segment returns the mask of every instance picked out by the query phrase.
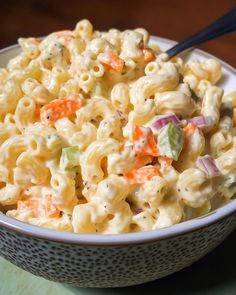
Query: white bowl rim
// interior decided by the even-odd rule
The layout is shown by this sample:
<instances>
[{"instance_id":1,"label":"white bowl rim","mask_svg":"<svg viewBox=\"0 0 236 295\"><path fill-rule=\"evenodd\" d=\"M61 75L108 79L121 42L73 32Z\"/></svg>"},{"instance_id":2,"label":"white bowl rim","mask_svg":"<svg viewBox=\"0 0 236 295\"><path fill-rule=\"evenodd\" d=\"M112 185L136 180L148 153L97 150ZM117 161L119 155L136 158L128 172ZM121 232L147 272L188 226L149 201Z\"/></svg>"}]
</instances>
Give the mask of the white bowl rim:
<instances>
[{"instance_id":1,"label":"white bowl rim","mask_svg":"<svg viewBox=\"0 0 236 295\"><path fill-rule=\"evenodd\" d=\"M160 229L135 233L115 234L102 235L100 234L82 234L59 231L49 229L25 223L13 218L7 216L0 212L0 226L23 235L45 240L67 244L72 244L92 246L116 246L127 245L142 244L167 239L196 231L206 227L230 216L231 215L236 214L236 198L226 205L210 212L206 215L190 220L168 227ZM193 49L193 51L207 58L213 58L219 60L224 67L234 75L236 75L236 70L231 66L217 57L199 49ZM164 42L173 46L177 42L166 38L152 36L151 39L157 42L160 41ZM15 49L20 46L16 44L7 47L0 50L0 54Z\"/></svg>"}]
</instances>

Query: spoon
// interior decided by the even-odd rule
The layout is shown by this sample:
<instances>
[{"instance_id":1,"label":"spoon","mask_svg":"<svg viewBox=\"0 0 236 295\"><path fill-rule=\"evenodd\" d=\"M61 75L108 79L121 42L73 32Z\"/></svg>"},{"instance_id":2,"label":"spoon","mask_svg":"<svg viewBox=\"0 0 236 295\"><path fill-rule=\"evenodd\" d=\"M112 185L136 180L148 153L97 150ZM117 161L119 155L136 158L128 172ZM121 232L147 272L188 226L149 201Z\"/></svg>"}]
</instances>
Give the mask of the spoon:
<instances>
[{"instance_id":1,"label":"spoon","mask_svg":"<svg viewBox=\"0 0 236 295\"><path fill-rule=\"evenodd\" d=\"M228 11L225 15L221 17L209 25L198 32L180 42L166 51L166 54L167 52L169 58L171 58L175 56L179 53L196 45L231 32L236 30L236 5L232 10Z\"/></svg>"}]
</instances>

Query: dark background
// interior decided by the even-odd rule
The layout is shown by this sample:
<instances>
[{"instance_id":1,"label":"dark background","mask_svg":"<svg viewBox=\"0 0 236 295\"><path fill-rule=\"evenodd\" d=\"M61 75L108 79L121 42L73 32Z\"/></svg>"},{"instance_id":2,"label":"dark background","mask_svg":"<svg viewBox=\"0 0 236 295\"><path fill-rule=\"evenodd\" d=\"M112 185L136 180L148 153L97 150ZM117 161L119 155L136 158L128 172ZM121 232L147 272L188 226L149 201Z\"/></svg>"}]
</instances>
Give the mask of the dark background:
<instances>
[{"instance_id":1,"label":"dark background","mask_svg":"<svg viewBox=\"0 0 236 295\"><path fill-rule=\"evenodd\" d=\"M74 28L77 21L83 18L88 18L94 25L95 29L104 30L113 27L121 29L143 27L147 29L151 34L176 40L180 40L203 27L236 5L236 0L200 0L196 1L186 0L144 0L140 1L136 0L116 1L103 0L99 1L91 0L84 1L74 0L49 0L0 0L0 48L16 43L18 36L42 36L57 30ZM236 243L236 231L219 247L209 255L192 266L169 277L142 286L113 290L112 294L129 294L140 291L149 294L236 294L236 257L235 253ZM200 47L226 61L236 67L236 32L206 43ZM111 294L107 289L98 294Z\"/></svg>"},{"instance_id":2,"label":"dark background","mask_svg":"<svg viewBox=\"0 0 236 295\"><path fill-rule=\"evenodd\" d=\"M94 25L95 29L104 30L113 27L121 29L140 27L146 28L151 34L168 38L173 39L178 41L203 27L224 13L236 4L236 0L174 0L126 0L122 1L103 0L99 1L93 0L50 0L0 0L0 48L16 43L18 36L42 36L54 31L74 27L77 21L83 18L88 18ZM236 33L232 33L228 35L209 42L199 47L205 50L216 55L236 67Z\"/></svg>"}]
</instances>

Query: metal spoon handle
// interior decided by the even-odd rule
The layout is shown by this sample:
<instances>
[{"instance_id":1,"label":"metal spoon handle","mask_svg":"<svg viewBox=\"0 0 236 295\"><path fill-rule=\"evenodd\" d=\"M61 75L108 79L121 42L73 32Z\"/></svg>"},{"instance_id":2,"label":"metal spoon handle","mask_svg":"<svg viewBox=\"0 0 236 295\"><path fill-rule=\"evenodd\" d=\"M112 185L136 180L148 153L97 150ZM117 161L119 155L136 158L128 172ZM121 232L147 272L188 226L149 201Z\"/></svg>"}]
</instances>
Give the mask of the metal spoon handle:
<instances>
[{"instance_id":1,"label":"metal spoon handle","mask_svg":"<svg viewBox=\"0 0 236 295\"><path fill-rule=\"evenodd\" d=\"M194 46L217 37L231 32L236 30L236 5L234 8L221 17L211 24L200 31L189 37L180 42L168 50L166 52L170 58L185 50Z\"/></svg>"}]
</instances>

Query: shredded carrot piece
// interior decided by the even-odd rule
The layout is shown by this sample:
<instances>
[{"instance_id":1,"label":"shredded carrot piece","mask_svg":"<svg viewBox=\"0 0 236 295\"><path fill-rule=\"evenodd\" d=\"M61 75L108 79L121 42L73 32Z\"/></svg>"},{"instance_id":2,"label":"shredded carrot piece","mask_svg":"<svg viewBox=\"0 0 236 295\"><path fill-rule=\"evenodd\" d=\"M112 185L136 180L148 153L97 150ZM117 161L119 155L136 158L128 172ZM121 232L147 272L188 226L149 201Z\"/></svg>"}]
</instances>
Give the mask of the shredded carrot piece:
<instances>
[{"instance_id":1,"label":"shredded carrot piece","mask_svg":"<svg viewBox=\"0 0 236 295\"><path fill-rule=\"evenodd\" d=\"M152 61L156 59L156 55L155 54L152 50L152 49L144 47L143 49L142 47L142 50L144 58L145 61L148 62Z\"/></svg>"},{"instance_id":2,"label":"shredded carrot piece","mask_svg":"<svg viewBox=\"0 0 236 295\"><path fill-rule=\"evenodd\" d=\"M197 129L197 125L193 123L188 123L186 127L184 127L183 132L184 130L184 135L187 136L191 133L195 131Z\"/></svg>"},{"instance_id":3,"label":"shredded carrot piece","mask_svg":"<svg viewBox=\"0 0 236 295\"><path fill-rule=\"evenodd\" d=\"M63 44L61 45L67 46L69 42L73 39L72 31L68 30L62 30L64 31L59 31L54 33L56 37L60 39L60 42Z\"/></svg>"},{"instance_id":4,"label":"shredded carrot piece","mask_svg":"<svg viewBox=\"0 0 236 295\"><path fill-rule=\"evenodd\" d=\"M173 159L166 156L160 156L159 155L158 160L163 161L164 161L167 166L171 166L171 165L173 161Z\"/></svg>"},{"instance_id":5,"label":"shredded carrot piece","mask_svg":"<svg viewBox=\"0 0 236 295\"><path fill-rule=\"evenodd\" d=\"M135 169L129 172L124 173L124 176L128 179L131 184L142 184L149 180L151 180L154 176L159 175L157 176L162 176L161 172L159 171L158 167L149 165L150 166L145 166L138 169Z\"/></svg>"},{"instance_id":6,"label":"shredded carrot piece","mask_svg":"<svg viewBox=\"0 0 236 295\"><path fill-rule=\"evenodd\" d=\"M52 201L52 197L49 193L48 195L45 195L42 200L42 210L44 213L46 217L55 217L53 218L59 217L60 213L60 209L59 211L53 203Z\"/></svg>"},{"instance_id":7,"label":"shredded carrot piece","mask_svg":"<svg viewBox=\"0 0 236 295\"><path fill-rule=\"evenodd\" d=\"M82 104L82 100L81 100L79 95L70 95L67 97L62 99L58 99L51 102L43 106L40 111L40 117L42 122L50 125L54 124L57 120L61 118L66 117L74 113L80 108Z\"/></svg>"},{"instance_id":8,"label":"shredded carrot piece","mask_svg":"<svg viewBox=\"0 0 236 295\"><path fill-rule=\"evenodd\" d=\"M136 161L135 165L135 169L137 169L151 163L153 159L153 157L151 156L141 156L137 158Z\"/></svg>"},{"instance_id":9,"label":"shredded carrot piece","mask_svg":"<svg viewBox=\"0 0 236 295\"><path fill-rule=\"evenodd\" d=\"M134 143L134 150L140 155L144 156L146 155L157 156L160 154L159 153L156 142L155 141L154 136L151 129L149 127L145 127L135 126L134 127L132 131L132 136Z\"/></svg>"},{"instance_id":10,"label":"shredded carrot piece","mask_svg":"<svg viewBox=\"0 0 236 295\"><path fill-rule=\"evenodd\" d=\"M59 217L60 213L60 209L59 211L55 206L52 201L52 196L50 195L45 195L40 199L36 199L32 197L24 201L18 201L17 204L17 209L19 212L22 211L29 211L33 213L34 217L50 217L55 218Z\"/></svg>"},{"instance_id":11,"label":"shredded carrot piece","mask_svg":"<svg viewBox=\"0 0 236 295\"><path fill-rule=\"evenodd\" d=\"M99 53L98 59L104 64L110 67L116 71L118 72L122 72L124 65L124 60L122 60L119 56L114 54L111 52L108 51L100 54Z\"/></svg>"},{"instance_id":12,"label":"shredded carrot piece","mask_svg":"<svg viewBox=\"0 0 236 295\"><path fill-rule=\"evenodd\" d=\"M37 199L31 198L30 199L23 201L18 201L17 204L17 211L20 212L24 211L28 211L32 212L35 217L38 216L39 211L38 209L38 205L39 203Z\"/></svg>"}]
</instances>

